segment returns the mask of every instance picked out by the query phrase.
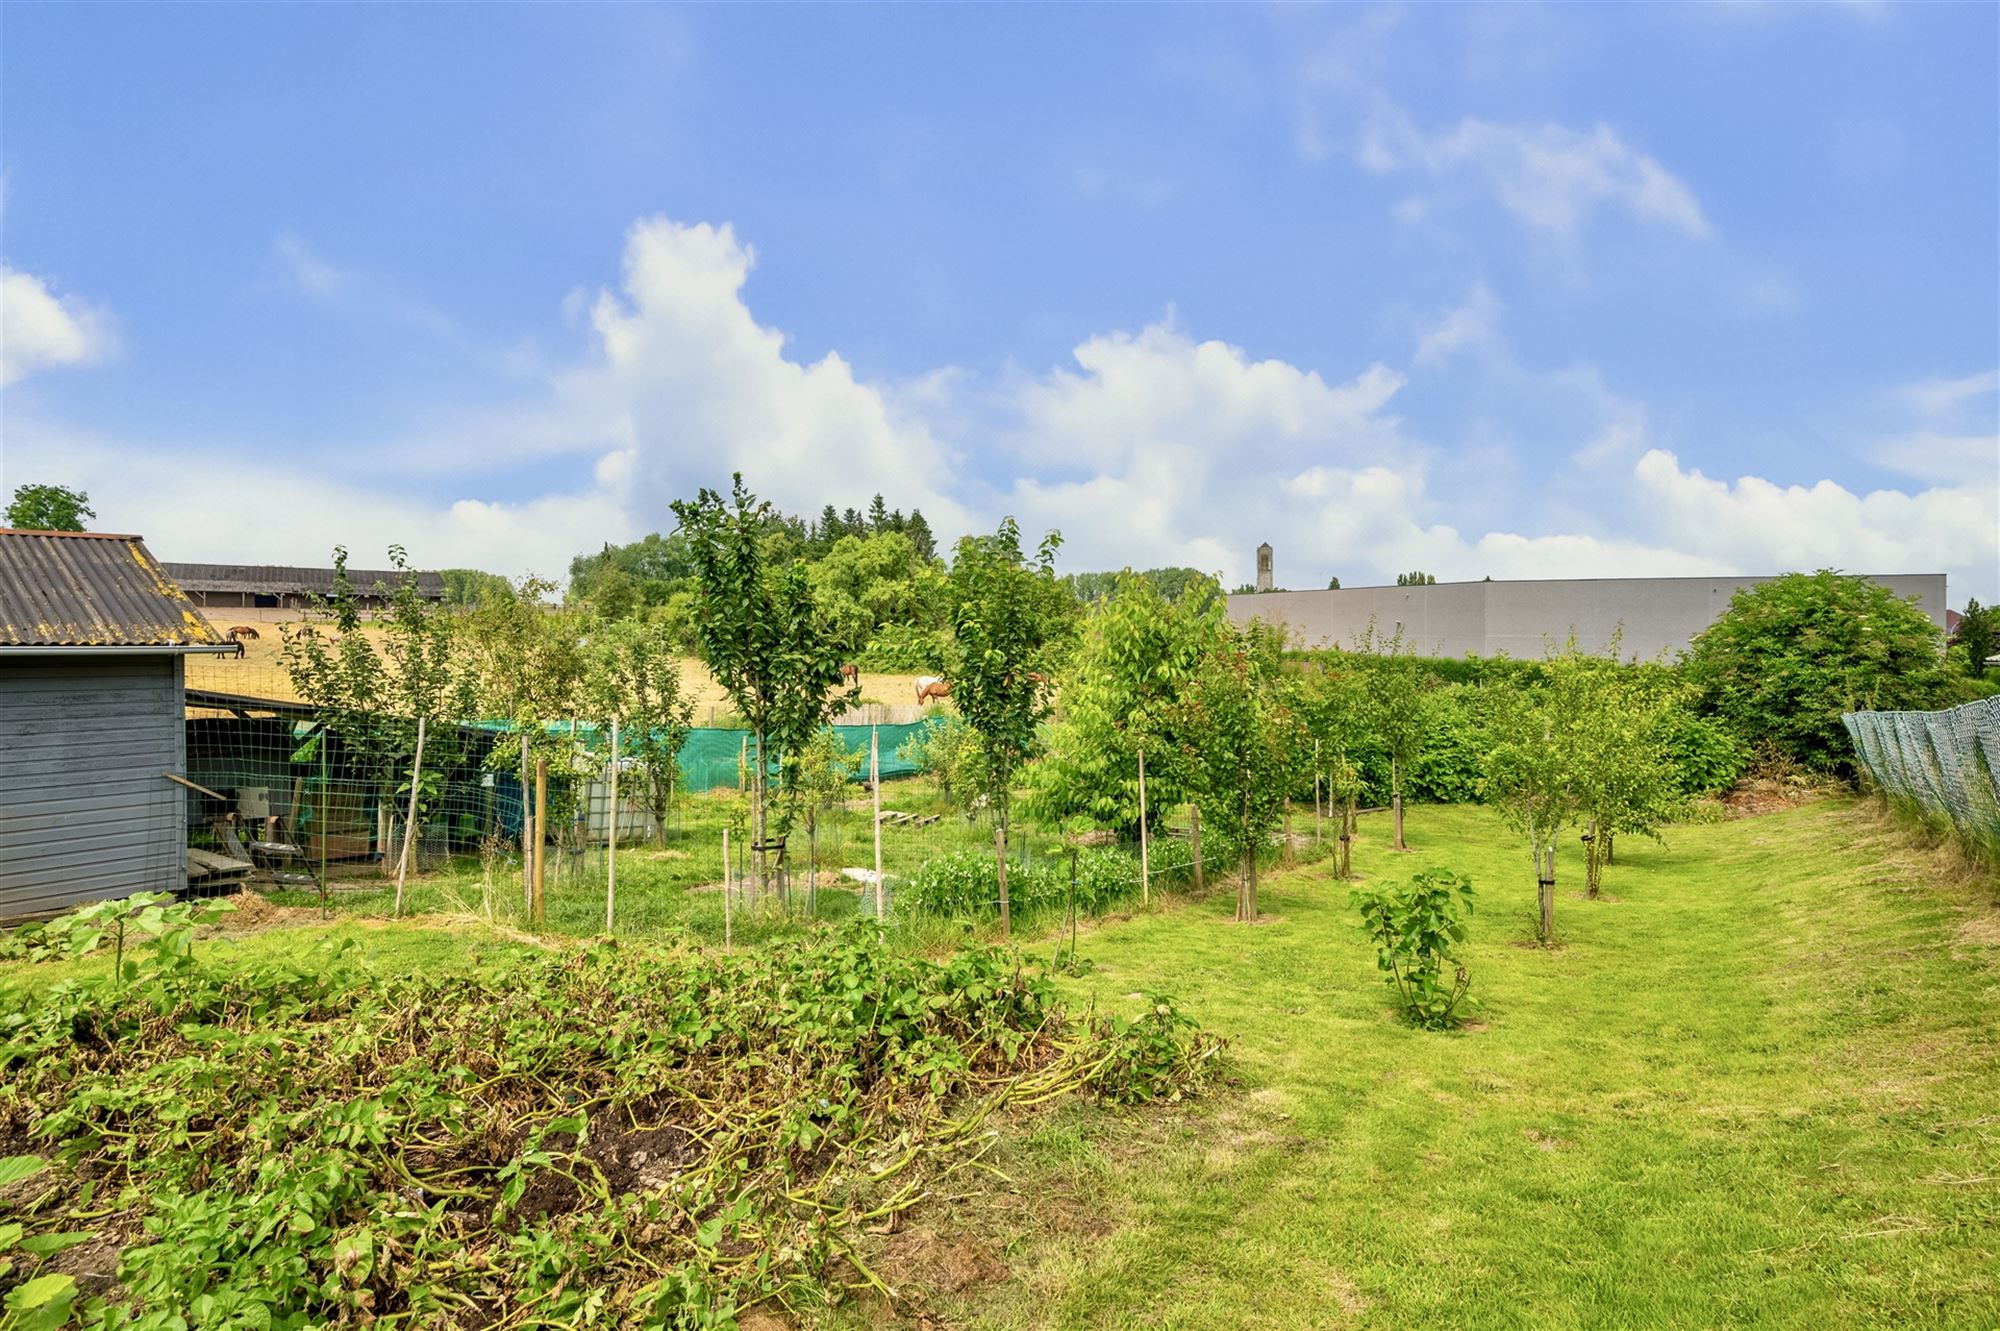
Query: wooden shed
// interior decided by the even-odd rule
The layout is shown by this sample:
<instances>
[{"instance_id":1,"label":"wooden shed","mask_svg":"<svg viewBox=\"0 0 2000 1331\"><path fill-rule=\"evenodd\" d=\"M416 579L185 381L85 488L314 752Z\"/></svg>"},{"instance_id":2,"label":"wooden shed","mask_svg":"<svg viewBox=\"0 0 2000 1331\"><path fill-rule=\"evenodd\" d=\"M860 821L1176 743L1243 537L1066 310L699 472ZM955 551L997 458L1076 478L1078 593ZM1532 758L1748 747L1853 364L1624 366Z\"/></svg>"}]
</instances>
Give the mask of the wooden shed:
<instances>
[{"instance_id":1,"label":"wooden shed","mask_svg":"<svg viewBox=\"0 0 2000 1331\"><path fill-rule=\"evenodd\" d=\"M55 914L83 903L148 890L180 891L186 884L186 788L170 780L184 771L184 659L190 653L234 650L165 574L138 536L0 529L0 919Z\"/></svg>"}]
</instances>

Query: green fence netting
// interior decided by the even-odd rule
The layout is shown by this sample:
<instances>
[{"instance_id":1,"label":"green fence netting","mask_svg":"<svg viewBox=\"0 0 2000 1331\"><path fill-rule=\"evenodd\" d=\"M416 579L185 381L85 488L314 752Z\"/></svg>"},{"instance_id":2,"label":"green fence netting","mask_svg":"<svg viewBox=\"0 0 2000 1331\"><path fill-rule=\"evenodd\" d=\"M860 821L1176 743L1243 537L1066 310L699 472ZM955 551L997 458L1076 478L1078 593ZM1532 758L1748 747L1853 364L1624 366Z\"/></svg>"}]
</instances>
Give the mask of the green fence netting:
<instances>
[{"instance_id":1,"label":"green fence netting","mask_svg":"<svg viewBox=\"0 0 2000 1331\"><path fill-rule=\"evenodd\" d=\"M1882 790L1949 819L1962 837L1982 845L2000 844L2000 698L1987 698L1939 712L1857 712L1842 715L1861 763Z\"/></svg>"},{"instance_id":2,"label":"green fence netting","mask_svg":"<svg viewBox=\"0 0 2000 1331\"><path fill-rule=\"evenodd\" d=\"M685 789L693 793L738 785L745 761L753 761L754 739L741 729L702 729L693 730L678 754ZM916 723L872 726L836 726L832 728L852 759L859 759L858 777L866 777L871 732L878 736L880 773L885 780L916 774L917 765L899 756L898 750L911 736L925 732L939 722L927 719Z\"/></svg>"}]
</instances>

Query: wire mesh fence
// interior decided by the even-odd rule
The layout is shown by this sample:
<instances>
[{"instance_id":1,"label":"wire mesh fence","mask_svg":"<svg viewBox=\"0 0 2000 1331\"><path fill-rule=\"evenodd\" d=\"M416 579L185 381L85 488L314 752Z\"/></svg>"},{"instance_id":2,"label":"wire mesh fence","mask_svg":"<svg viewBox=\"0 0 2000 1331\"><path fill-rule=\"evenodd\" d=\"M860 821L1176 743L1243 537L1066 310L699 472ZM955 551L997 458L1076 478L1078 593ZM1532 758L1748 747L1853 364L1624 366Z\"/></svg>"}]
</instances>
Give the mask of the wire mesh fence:
<instances>
[{"instance_id":1,"label":"wire mesh fence","mask_svg":"<svg viewBox=\"0 0 2000 1331\"><path fill-rule=\"evenodd\" d=\"M1861 712L1842 715L1861 763L1879 788L1893 798L1909 802L1930 814L1947 819L1966 844L1989 854L2000 849L2000 698L1986 698L1938 712Z\"/></svg>"},{"instance_id":2,"label":"wire mesh fence","mask_svg":"<svg viewBox=\"0 0 2000 1331\"><path fill-rule=\"evenodd\" d=\"M528 734L493 723L427 725L422 732L398 718L323 718L304 704L207 696L187 716L189 886L219 890L252 885L286 904L340 904L352 909L466 913L578 934L686 929L708 936L750 938L805 918L997 918L1000 906L997 810L956 804L917 771L902 745L920 726L838 727L849 779L787 805L777 771L761 846L752 823L753 740L740 731L695 731L663 780L636 755L630 734L581 718ZM1003 842L1012 918L1081 907L1087 914L1205 880L1233 881L1239 855L1211 830L1201 846L1190 810L1157 811L1143 841L1137 828L1081 839L1014 815ZM1262 849L1268 858L1307 857L1336 831L1302 816L1298 831ZM882 777L878 796L867 784L871 737Z\"/></svg>"}]
</instances>

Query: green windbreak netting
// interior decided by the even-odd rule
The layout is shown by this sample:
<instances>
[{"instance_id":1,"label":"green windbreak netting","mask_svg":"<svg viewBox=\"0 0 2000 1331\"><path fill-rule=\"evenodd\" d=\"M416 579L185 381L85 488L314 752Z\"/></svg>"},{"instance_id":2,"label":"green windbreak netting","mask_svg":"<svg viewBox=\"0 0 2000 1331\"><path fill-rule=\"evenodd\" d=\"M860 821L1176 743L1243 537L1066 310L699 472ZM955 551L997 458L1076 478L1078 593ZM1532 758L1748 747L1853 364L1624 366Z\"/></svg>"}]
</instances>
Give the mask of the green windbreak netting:
<instances>
[{"instance_id":1,"label":"green windbreak netting","mask_svg":"<svg viewBox=\"0 0 2000 1331\"><path fill-rule=\"evenodd\" d=\"M741 729L694 729L678 754L685 790L696 792L737 785L755 740ZM851 756L858 759L857 778L866 777L871 731L879 737L880 775L886 779L916 774L918 767L897 754L907 740L939 723L933 719L907 724L868 726L836 726L832 728Z\"/></svg>"},{"instance_id":2,"label":"green windbreak netting","mask_svg":"<svg viewBox=\"0 0 2000 1331\"><path fill-rule=\"evenodd\" d=\"M2000 839L2000 698L1987 698L1939 712L1861 712L1844 714L1842 719L1854 743L1861 764L1884 791L1949 818L1963 836L1986 844Z\"/></svg>"}]
</instances>

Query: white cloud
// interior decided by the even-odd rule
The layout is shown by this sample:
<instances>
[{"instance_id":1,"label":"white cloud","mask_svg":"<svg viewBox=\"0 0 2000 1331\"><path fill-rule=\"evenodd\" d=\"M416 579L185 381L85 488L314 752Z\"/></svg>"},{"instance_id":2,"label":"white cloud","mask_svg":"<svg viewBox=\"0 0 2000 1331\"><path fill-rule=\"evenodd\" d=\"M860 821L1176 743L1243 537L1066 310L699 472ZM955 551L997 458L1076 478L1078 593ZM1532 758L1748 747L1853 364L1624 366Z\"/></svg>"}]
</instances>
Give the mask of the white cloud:
<instances>
[{"instance_id":1,"label":"white cloud","mask_svg":"<svg viewBox=\"0 0 2000 1331\"><path fill-rule=\"evenodd\" d=\"M498 501L492 469L460 468L450 488L406 465L399 492L370 489L302 457L287 478L311 503L244 506L226 527L212 522L211 486L185 466L186 444L152 439L108 441L10 417L7 466L25 478L38 470L89 489L105 524L144 531L162 557L318 563L336 541L361 552L403 541L419 562L560 575L572 553L671 525L667 502L742 470L757 491L793 512L861 503L878 491L900 506L920 505L944 537L1016 516L1031 535L1059 527L1068 569L1187 564L1244 581L1258 541L1277 546L1280 583L1318 585L1334 572L1351 586L1419 566L1446 578L1769 572L1828 565L1883 573L1940 568L1987 600L2000 559L1994 468L1967 463L1932 489L1856 494L1831 481L1788 487L1754 477L1715 481L1648 442L1644 406L1617 394L1586 364L1539 374L1514 365L1499 337L1497 300L1481 286L1423 337L1415 358L1440 375L1456 351L1490 340L1496 350L1467 367L1507 421L1548 440L1575 440L1571 461L1549 466L1587 479L1590 504L1561 508L1547 475L1521 475L1518 463L1478 471L1469 447L1446 454L1413 433L1399 414L1406 375L1384 363L1350 368L1345 379L1162 324L1084 338L1066 366L985 377L949 366L904 382L869 381L836 353L805 363L744 302L756 255L730 228L647 219L628 232L621 285L589 301L590 351L516 410L491 404L409 424L400 452L573 468L538 498ZM1948 416L1983 404L1992 375L1904 390ZM1977 434L1934 425L1940 438Z\"/></svg>"},{"instance_id":2,"label":"white cloud","mask_svg":"<svg viewBox=\"0 0 2000 1331\"><path fill-rule=\"evenodd\" d=\"M822 502L857 503L878 492L923 508L935 527L951 530L965 519L962 508L941 486L959 461L893 391L859 381L838 352L808 364L787 358L783 333L759 324L741 296L756 255L728 226L687 225L655 217L636 224L627 235L620 293L600 292L590 314L601 352L596 361L564 379L563 392L595 417L612 419L631 454L623 497L646 521L664 525L668 500L725 483L731 470L743 470L761 494L787 508L816 512Z\"/></svg>"},{"instance_id":3,"label":"white cloud","mask_svg":"<svg viewBox=\"0 0 2000 1331\"><path fill-rule=\"evenodd\" d=\"M0 385L13 384L42 369L92 363L107 354L114 344L108 317L77 297L57 295L38 277L0 264Z\"/></svg>"},{"instance_id":4,"label":"white cloud","mask_svg":"<svg viewBox=\"0 0 2000 1331\"><path fill-rule=\"evenodd\" d=\"M1388 105L1366 119L1355 155L1362 167L1377 174L1417 173L1448 187L1471 188L1491 194L1506 210L1531 229L1567 239L1596 211L1609 206L1697 238L1710 235L1712 229L1692 190L1653 157L1627 144L1613 129L1601 123L1586 133L1555 124L1504 124L1468 116L1449 128L1425 132L1401 109Z\"/></svg>"},{"instance_id":5,"label":"white cloud","mask_svg":"<svg viewBox=\"0 0 2000 1331\"><path fill-rule=\"evenodd\" d=\"M1676 546L1715 555L1740 573L1837 567L1853 572L1892 573L1942 571L1968 573L1983 586L2000 567L2000 495L1992 484L1934 488L1915 493L1883 489L1860 496L1828 479L1809 486L1776 484L1751 475L1728 482L1707 477L1697 469L1683 470L1674 454L1654 448L1640 458L1633 475L1659 530L1673 534Z\"/></svg>"},{"instance_id":6,"label":"white cloud","mask_svg":"<svg viewBox=\"0 0 2000 1331\"><path fill-rule=\"evenodd\" d=\"M1950 416L1961 408L1993 395L2000 389L2000 371L1989 370L1984 372L1957 378L1934 378L1904 386L1899 394L1913 409L1926 418L1936 419Z\"/></svg>"},{"instance_id":7,"label":"white cloud","mask_svg":"<svg viewBox=\"0 0 2000 1331\"><path fill-rule=\"evenodd\" d=\"M1499 300L1484 282L1477 282L1469 292L1464 302L1447 313L1421 338L1415 354L1415 362L1419 365L1435 364L1466 348L1489 343L1495 336L1501 308Z\"/></svg>"}]
</instances>

